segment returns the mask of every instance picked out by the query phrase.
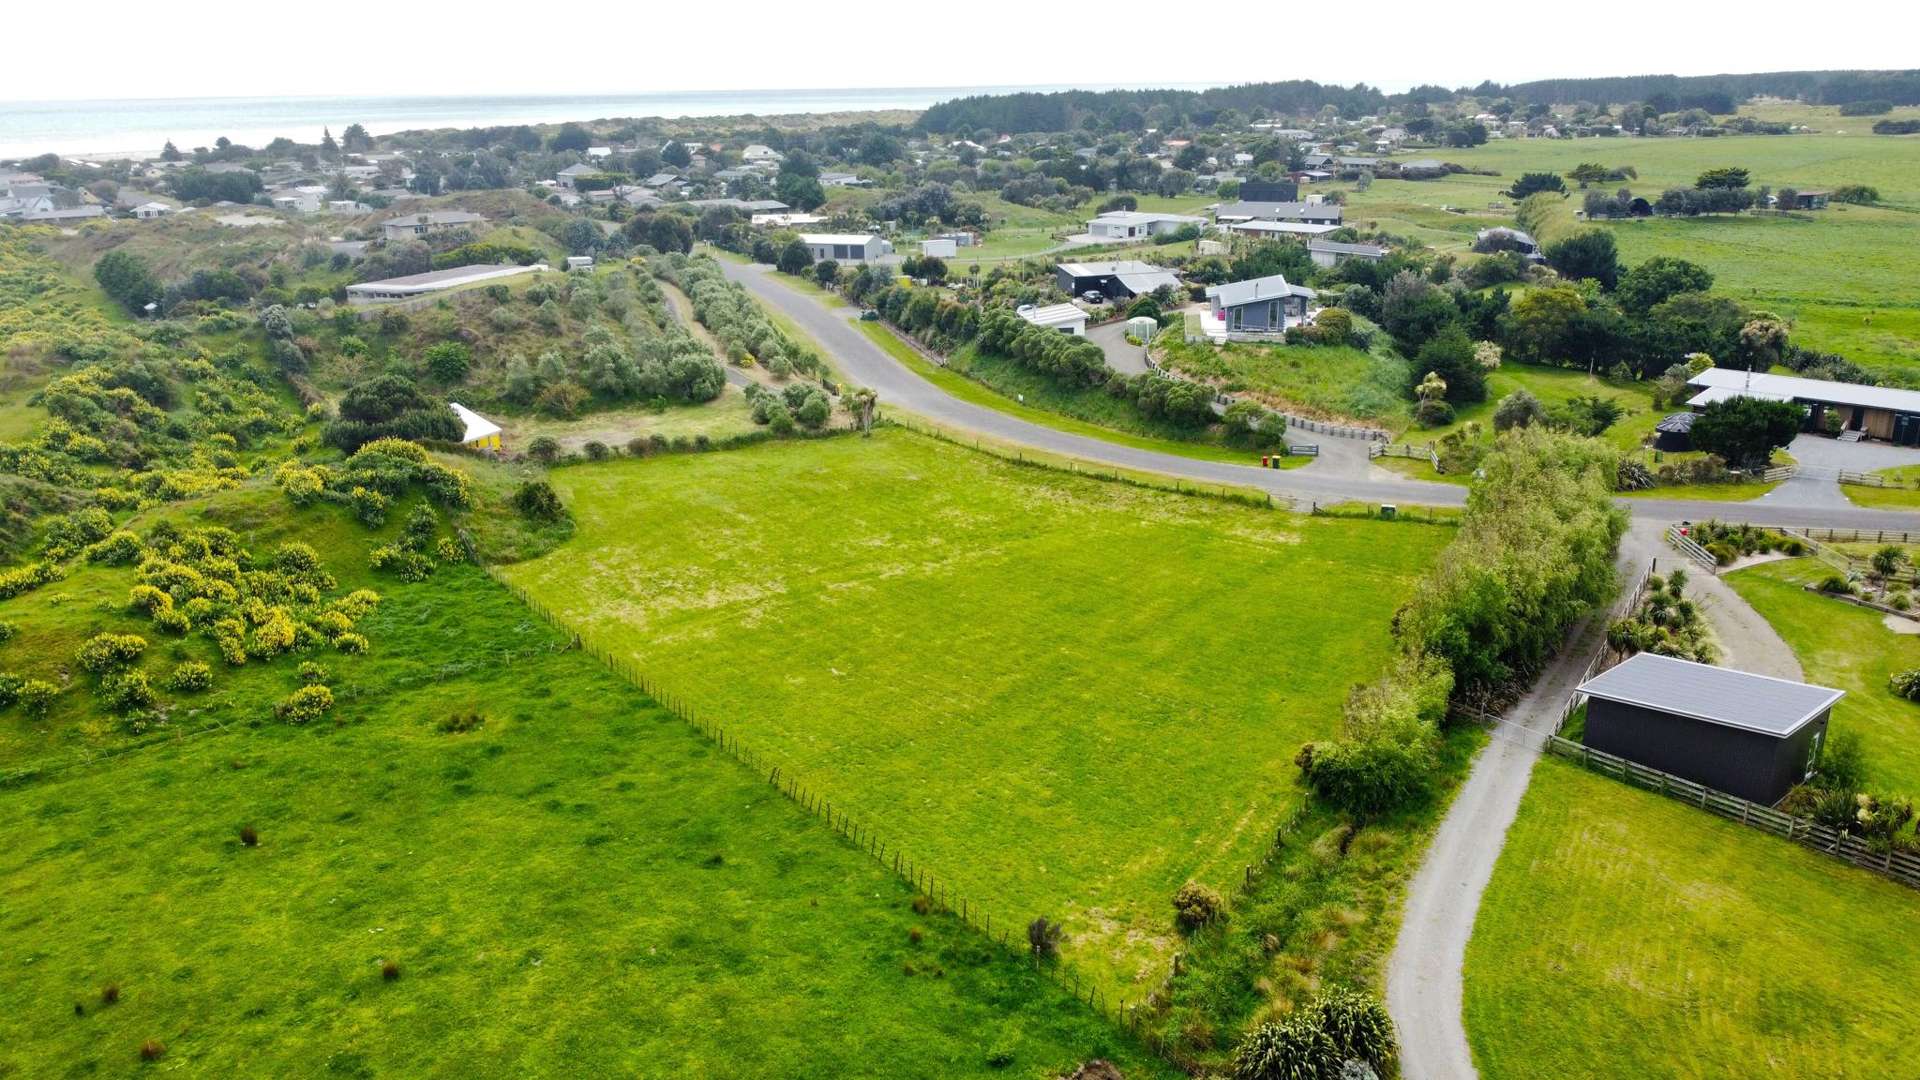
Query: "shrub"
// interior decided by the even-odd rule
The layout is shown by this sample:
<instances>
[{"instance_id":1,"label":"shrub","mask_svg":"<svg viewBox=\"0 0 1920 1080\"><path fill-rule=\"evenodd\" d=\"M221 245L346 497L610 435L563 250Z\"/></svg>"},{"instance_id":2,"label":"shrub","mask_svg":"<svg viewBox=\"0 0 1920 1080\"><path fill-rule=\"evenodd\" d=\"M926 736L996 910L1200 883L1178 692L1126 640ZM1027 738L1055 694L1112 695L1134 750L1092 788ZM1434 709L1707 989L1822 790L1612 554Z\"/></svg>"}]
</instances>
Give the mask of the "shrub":
<instances>
[{"instance_id":1,"label":"shrub","mask_svg":"<svg viewBox=\"0 0 1920 1080\"><path fill-rule=\"evenodd\" d=\"M319 718L333 707L334 698L329 688L323 685L313 685L300 688L275 706L275 715L290 723L300 724Z\"/></svg>"},{"instance_id":2,"label":"shrub","mask_svg":"<svg viewBox=\"0 0 1920 1080\"><path fill-rule=\"evenodd\" d=\"M439 723L439 730L445 733L460 734L477 730L485 724L485 717L477 712L470 711L466 713L453 713Z\"/></svg>"},{"instance_id":3,"label":"shrub","mask_svg":"<svg viewBox=\"0 0 1920 1080\"><path fill-rule=\"evenodd\" d=\"M0 620L0 645L13 639L18 634L18 625L12 622L4 620Z\"/></svg>"},{"instance_id":4,"label":"shrub","mask_svg":"<svg viewBox=\"0 0 1920 1080\"><path fill-rule=\"evenodd\" d=\"M136 661L148 644L140 636L109 633L101 633L88 640L76 653L76 660L83 669L96 674L100 674L119 669Z\"/></svg>"},{"instance_id":5,"label":"shrub","mask_svg":"<svg viewBox=\"0 0 1920 1080\"><path fill-rule=\"evenodd\" d=\"M187 660L180 663L174 667L165 680L166 688L179 692L194 692L203 691L211 687L213 681L212 668L202 661Z\"/></svg>"},{"instance_id":6,"label":"shrub","mask_svg":"<svg viewBox=\"0 0 1920 1080\"><path fill-rule=\"evenodd\" d=\"M1039 959L1049 959L1057 956L1063 928L1042 916L1033 920L1027 929L1027 934L1030 950L1033 956Z\"/></svg>"},{"instance_id":7,"label":"shrub","mask_svg":"<svg viewBox=\"0 0 1920 1080\"><path fill-rule=\"evenodd\" d=\"M1443 399L1429 398L1419 402L1414 409L1413 418L1417 425L1426 428L1435 428L1447 426L1455 420L1455 411L1452 405Z\"/></svg>"},{"instance_id":8,"label":"shrub","mask_svg":"<svg viewBox=\"0 0 1920 1080\"><path fill-rule=\"evenodd\" d=\"M88 562L106 565L130 565L141 557L144 547L137 535L129 531L119 530L104 539L85 548L85 556Z\"/></svg>"},{"instance_id":9,"label":"shrub","mask_svg":"<svg viewBox=\"0 0 1920 1080\"><path fill-rule=\"evenodd\" d=\"M1826 593L1838 595L1851 595L1855 592L1852 585L1844 576L1837 574L1830 574L1819 583L1819 591ZM1717 545L1724 549L1725 545ZM1713 550L1710 546L1709 551Z\"/></svg>"},{"instance_id":10,"label":"shrub","mask_svg":"<svg viewBox=\"0 0 1920 1080\"><path fill-rule=\"evenodd\" d=\"M587 458L593 461L602 461L611 456L611 450L605 443L595 440L590 440L584 444L583 450Z\"/></svg>"},{"instance_id":11,"label":"shrub","mask_svg":"<svg viewBox=\"0 0 1920 1080\"><path fill-rule=\"evenodd\" d=\"M110 674L103 679L100 690L101 699L109 711L123 714L151 706L156 698L150 682L145 672L136 669Z\"/></svg>"},{"instance_id":12,"label":"shrub","mask_svg":"<svg viewBox=\"0 0 1920 1080\"><path fill-rule=\"evenodd\" d=\"M257 847L259 840L257 830L252 826L243 826L239 831L240 842L247 847Z\"/></svg>"},{"instance_id":13,"label":"shrub","mask_svg":"<svg viewBox=\"0 0 1920 1080\"><path fill-rule=\"evenodd\" d=\"M1218 892L1200 883L1189 881L1177 890L1172 900L1177 922L1181 928L1190 932L1210 923L1220 916L1224 909L1224 903Z\"/></svg>"},{"instance_id":14,"label":"shrub","mask_svg":"<svg viewBox=\"0 0 1920 1080\"><path fill-rule=\"evenodd\" d=\"M513 504L519 513L530 520L542 522L555 522L565 517L566 510L554 488L546 480L530 480L522 483L516 490L512 498Z\"/></svg>"},{"instance_id":15,"label":"shrub","mask_svg":"<svg viewBox=\"0 0 1920 1080\"><path fill-rule=\"evenodd\" d=\"M1398 1049L1391 1022L1383 1005L1371 996L1348 990L1334 990L1317 996L1304 1007L1277 1023L1264 1023L1241 1042L1235 1053L1231 1074L1238 1080L1327 1080L1348 1075L1348 1062L1363 1062L1374 1075L1391 1075Z\"/></svg>"},{"instance_id":16,"label":"shrub","mask_svg":"<svg viewBox=\"0 0 1920 1080\"><path fill-rule=\"evenodd\" d=\"M366 637L357 633L348 632L337 635L332 642L333 646L341 653L351 655L358 655L365 654L369 648L369 642Z\"/></svg>"},{"instance_id":17,"label":"shrub","mask_svg":"<svg viewBox=\"0 0 1920 1080\"><path fill-rule=\"evenodd\" d=\"M401 969L396 961L389 959L382 962L381 975L384 981L395 981L401 976Z\"/></svg>"},{"instance_id":18,"label":"shrub","mask_svg":"<svg viewBox=\"0 0 1920 1080\"><path fill-rule=\"evenodd\" d=\"M141 1060L149 1062L156 1061L164 1055L165 1051L164 1045L156 1040L149 1039L143 1042L138 1050Z\"/></svg>"},{"instance_id":19,"label":"shrub","mask_svg":"<svg viewBox=\"0 0 1920 1080\"><path fill-rule=\"evenodd\" d=\"M309 685L323 683L327 680L328 672L320 665L311 661L301 662L296 670L298 681Z\"/></svg>"},{"instance_id":20,"label":"shrub","mask_svg":"<svg viewBox=\"0 0 1920 1080\"><path fill-rule=\"evenodd\" d=\"M28 679L19 687L18 698L23 713L31 719L38 720L44 719L50 711L53 703L60 689L51 683L37 679Z\"/></svg>"},{"instance_id":21,"label":"shrub","mask_svg":"<svg viewBox=\"0 0 1920 1080\"><path fill-rule=\"evenodd\" d=\"M560 455L561 449L557 441L551 437L542 435L535 438L529 442L527 450L528 456L543 463L553 463Z\"/></svg>"}]
</instances>

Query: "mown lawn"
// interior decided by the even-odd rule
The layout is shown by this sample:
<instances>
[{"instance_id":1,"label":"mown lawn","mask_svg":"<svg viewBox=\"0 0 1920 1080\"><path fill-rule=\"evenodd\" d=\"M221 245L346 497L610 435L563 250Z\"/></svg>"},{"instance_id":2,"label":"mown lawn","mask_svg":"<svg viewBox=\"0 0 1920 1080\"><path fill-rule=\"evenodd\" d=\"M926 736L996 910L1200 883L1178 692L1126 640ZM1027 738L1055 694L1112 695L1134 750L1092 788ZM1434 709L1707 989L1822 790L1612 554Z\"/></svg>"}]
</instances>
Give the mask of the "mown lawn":
<instances>
[{"instance_id":1,"label":"mown lawn","mask_svg":"<svg viewBox=\"0 0 1920 1080\"><path fill-rule=\"evenodd\" d=\"M1484 896L1466 957L1464 1016L1476 1063L1486 1080L1556 1076L1661 1077L1895 1077L1914 1073L1910 992L1920 974L1920 941L1911 930L1920 913L1920 893L1746 827L1549 757L1540 762Z\"/></svg>"},{"instance_id":2,"label":"mown lawn","mask_svg":"<svg viewBox=\"0 0 1920 1080\"><path fill-rule=\"evenodd\" d=\"M947 917L914 913L910 888L582 653L473 567L450 566L422 585L387 584L385 604L366 624L375 651L364 668L342 666L333 684L343 701L328 721L297 729L255 713L218 732L169 740L0 791L0 1074L11 1076L131 1075L146 1039L166 1048L156 1068L200 1075L834 1077L1056 1076L1093 1055L1119 1058L1129 1076L1160 1073L1108 1024L1013 956ZM313 510L268 526L324 532L331 510ZM451 734L440 726L453 713L484 716L477 730ZM257 829L258 847L241 844L240 828Z\"/></svg>"},{"instance_id":3,"label":"mown lawn","mask_svg":"<svg viewBox=\"0 0 1920 1080\"><path fill-rule=\"evenodd\" d=\"M1920 793L1920 704L1896 697L1889 689L1888 678L1896 672L1920 668L1920 636L1897 634L1885 626L1883 614L1805 591L1801 586L1827 578L1834 570L1818 559L1808 558L1756 565L1730 574L1724 579L1766 619L1797 654L1807 681L1847 691L1847 696L1833 709L1832 729L1858 732L1863 742L1869 786L1899 794Z\"/></svg>"},{"instance_id":4,"label":"mown lawn","mask_svg":"<svg viewBox=\"0 0 1920 1080\"><path fill-rule=\"evenodd\" d=\"M1851 501L1858 505L1871 508L1908 509L1920 508L1920 488L1910 487L1883 488L1854 484L1842 484L1841 489ZM1876 471L1876 475L1893 482L1910 485L1920 483L1920 466L1900 466Z\"/></svg>"},{"instance_id":5,"label":"mown lawn","mask_svg":"<svg viewBox=\"0 0 1920 1080\"><path fill-rule=\"evenodd\" d=\"M1286 782L1299 743L1335 730L1347 688L1371 676L1388 653L1390 614L1451 533L1442 526L1304 518L1039 471L892 429L874 436L559 470L552 476L579 521L575 539L548 555L504 570L572 624L905 851L1001 924L1022 926L1039 914L1065 922L1069 958L1104 977L1110 995L1137 997L1176 947L1168 898L1188 877L1228 884L1264 845L1296 794Z\"/></svg>"}]
</instances>

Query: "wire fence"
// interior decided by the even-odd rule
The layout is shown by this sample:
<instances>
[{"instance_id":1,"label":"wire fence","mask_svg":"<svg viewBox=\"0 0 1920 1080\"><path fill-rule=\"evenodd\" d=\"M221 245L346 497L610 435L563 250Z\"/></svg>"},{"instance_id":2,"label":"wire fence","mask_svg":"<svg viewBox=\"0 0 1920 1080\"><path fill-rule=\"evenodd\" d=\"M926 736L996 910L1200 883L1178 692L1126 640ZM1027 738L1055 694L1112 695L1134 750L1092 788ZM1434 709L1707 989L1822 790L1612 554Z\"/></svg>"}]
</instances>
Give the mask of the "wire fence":
<instances>
[{"instance_id":1,"label":"wire fence","mask_svg":"<svg viewBox=\"0 0 1920 1080\"><path fill-rule=\"evenodd\" d=\"M1297 509L1298 501L1292 497L1261 490L1224 484L1204 484L1177 478L1154 480L1151 474L1122 472L1116 468L1098 468L1069 457L1055 459L1031 454L1018 447L1006 448L975 438L963 438L945 430L897 415L891 415L875 424L896 426L933 439L974 450L1019 465L1080 476L1152 490L1217 499L1235 504L1274 509Z\"/></svg>"},{"instance_id":2,"label":"wire fence","mask_svg":"<svg viewBox=\"0 0 1920 1080\"><path fill-rule=\"evenodd\" d=\"M1172 1048L1144 1023L1143 999L1129 1002L1115 999L1071 964L1057 959L1042 962L1025 938L1028 926L1002 914L997 923L990 908L955 890L896 841L805 784L797 774L758 751L686 699L651 679L636 663L583 636L529 592L488 565L484 571L553 628L566 635L570 645L607 667L755 774L797 806L823 821L829 828L913 888L931 913L950 915L1010 953L1026 958L1033 967L1113 1024L1137 1036L1156 1053L1171 1060Z\"/></svg>"},{"instance_id":3,"label":"wire fence","mask_svg":"<svg viewBox=\"0 0 1920 1080\"><path fill-rule=\"evenodd\" d=\"M1543 746L1547 752L1578 762L1589 769L1786 839L1875 873L1912 888L1920 889L1920 855L1879 847L1859 837L1706 786L1554 735L1547 735Z\"/></svg>"}]
</instances>

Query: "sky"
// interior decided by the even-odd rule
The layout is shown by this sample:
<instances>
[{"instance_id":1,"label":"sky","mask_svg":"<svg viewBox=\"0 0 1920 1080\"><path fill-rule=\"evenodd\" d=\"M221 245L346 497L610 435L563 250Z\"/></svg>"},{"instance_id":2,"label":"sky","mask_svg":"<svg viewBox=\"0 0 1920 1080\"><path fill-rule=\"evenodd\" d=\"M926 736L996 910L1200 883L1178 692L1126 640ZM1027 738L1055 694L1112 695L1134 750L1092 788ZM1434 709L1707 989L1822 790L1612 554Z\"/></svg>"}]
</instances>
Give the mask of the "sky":
<instances>
[{"instance_id":1,"label":"sky","mask_svg":"<svg viewBox=\"0 0 1920 1080\"><path fill-rule=\"evenodd\" d=\"M1848 6L1846 18L1827 18L1799 3L1747 0L1731 10L1715 4L1612 8L1589 5L1489 3L1481 6L1390 0L1334 5L1174 5L1116 0L1069 6L1010 0L943 2L849 0L684 2L590 5L414 0L386 14L374 8L331 11L298 4L261 5L244 10L192 0L157 11L150 3L102 0L88 5L87 18L101 33L57 35L9 52L0 100L427 94L567 94L685 90L851 87L1218 84L1297 78L1400 89L1424 82L1450 86L1554 77L1913 67L1920 8L1908 0L1864 0Z\"/></svg>"}]
</instances>

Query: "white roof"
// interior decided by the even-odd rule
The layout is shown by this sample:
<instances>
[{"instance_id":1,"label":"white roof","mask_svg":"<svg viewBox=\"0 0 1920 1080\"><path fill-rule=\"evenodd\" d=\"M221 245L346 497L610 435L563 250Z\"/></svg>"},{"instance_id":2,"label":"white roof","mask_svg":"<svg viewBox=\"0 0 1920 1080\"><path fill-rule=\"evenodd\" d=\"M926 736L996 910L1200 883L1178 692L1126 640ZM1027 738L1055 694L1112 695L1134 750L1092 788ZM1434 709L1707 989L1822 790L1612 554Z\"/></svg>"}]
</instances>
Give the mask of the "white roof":
<instances>
[{"instance_id":1,"label":"white roof","mask_svg":"<svg viewBox=\"0 0 1920 1080\"><path fill-rule=\"evenodd\" d=\"M1091 222L1106 224L1131 225L1149 224L1162 221L1183 224L1193 223L1198 224L1207 221L1204 217L1180 214L1130 211L1111 211L1096 216Z\"/></svg>"},{"instance_id":2,"label":"white roof","mask_svg":"<svg viewBox=\"0 0 1920 1080\"><path fill-rule=\"evenodd\" d=\"M1071 304L1064 303L1041 307L1019 312L1021 318L1037 326L1059 326L1077 322L1084 323L1087 317L1086 312Z\"/></svg>"},{"instance_id":3,"label":"white roof","mask_svg":"<svg viewBox=\"0 0 1920 1080\"><path fill-rule=\"evenodd\" d=\"M1687 380L1690 386L1722 392L1714 401L1733 396L1748 396L1854 406L1920 414L1920 391L1813 379L1759 372L1749 373L1740 369L1709 368Z\"/></svg>"},{"instance_id":4,"label":"white roof","mask_svg":"<svg viewBox=\"0 0 1920 1080\"><path fill-rule=\"evenodd\" d=\"M1258 232L1315 236L1339 230L1340 226L1329 224L1286 221L1248 220L1230 223L1227 227L1236 232Z\"/></svg>"},{"instance_id":5,"label":"white roof","mask_svg":"<svg viewBox=\"0 0 1920 1080\"><path fill-rule=\"evenodd\" d=\"M456 402L450 402L449 405L464 425L464 432L461 439L461 443L470 443L502 433L501 427L477 413Z\"/></svg>"},{"instance_id":6,"label":"white roof","mask_svg":"<svg viewBox=\"0 0 1920 1080\"><path fill-rule=\"evenodd\" d=\"M1744 397L1778 401L1788 401L1792 399L1784 395L1735 388L1719 387L1710 387L1693 396L1687 403L1690 407L1702 408L1722 401Z\"/></svg>"},{"instance_id":7,"label":"white roof","mask_svg":"<svg viewBox=\"0 0 1920 1080\"><path fill-rule=\"evenodd\" d=\"M802 233L799 237L802 242L811 245L864 245L876 242L878 237L872 234L810 234Z\"/></svg>"}]
</instances>

